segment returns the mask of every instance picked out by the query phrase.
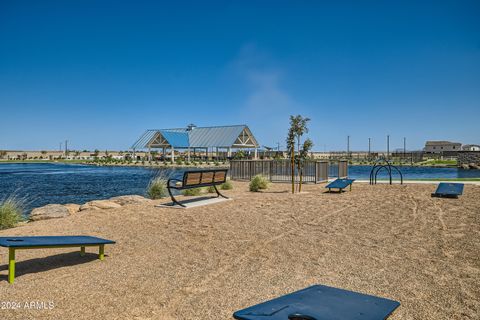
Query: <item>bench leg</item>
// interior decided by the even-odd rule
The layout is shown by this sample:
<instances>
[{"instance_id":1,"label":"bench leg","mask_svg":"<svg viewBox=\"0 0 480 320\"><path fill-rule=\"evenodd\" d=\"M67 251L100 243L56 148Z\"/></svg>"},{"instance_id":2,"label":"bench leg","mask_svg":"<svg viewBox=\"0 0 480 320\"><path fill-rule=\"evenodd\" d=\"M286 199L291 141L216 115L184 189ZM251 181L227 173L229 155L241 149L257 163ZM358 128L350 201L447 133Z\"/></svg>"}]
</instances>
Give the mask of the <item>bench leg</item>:
<instances>
[{"instance_id":1,"label":"bench leg","mask_svg":"<svg viewBox=\"0 0 480 320\"><path fill-rule=\"evenodd\" d=\"M15 273L15 249L13 248L9 248L9 266L8 281L11 285L12 284L14 283Z\"/></svg>"},{"instance_id":2,"label":"bench leg","mask_svg":"<svg viewBox=\"0 0 480 320\"><path fill-rule=\"evenodd\" d=\"M85 248L83 245L80 249L80 256L85 256Z\"/></svg>"},{"instance_id":3,"label":"bench leg","mask_svg":"<svg viewBox=\"0 0 480 320\"><path fill-rule=\"evenodd\" d=\"M350 184L350 192L352 189L352 184Z\"/></svg>"},{"instance_id":4,"label":"bench leg","mask_svg":"<svg viewBox=\"0 0 480 320\"><path fill-rule=\"evenodd\" d=\"M226 199L227 199L229 198L225 196L219 192L216 185L213 185L215 190L217 194L217 197L220 196Z\"/></svg>"},{"instance_id":5,"label":"bench leg","mask_svg":"<svg viewBox=\"0 0 480 320\"><path fill-rule=\"evenodd\" d=\"M104 260L104 245L99 245L99 257L98 255L99 260Z\"/></svg>"},{"instance_id":6,"label":"bench leg","mask_svg":"<svg viewBox=\"0 0 480 320\"><path fill-rule=\"evenodd\" d=\"M186 207L186 206L176 200L173 195L169 187L167 187L167 189L173 203L172 202L172 207L175 204L177 204L182 207Z\"/></svg>"}]
</instances>

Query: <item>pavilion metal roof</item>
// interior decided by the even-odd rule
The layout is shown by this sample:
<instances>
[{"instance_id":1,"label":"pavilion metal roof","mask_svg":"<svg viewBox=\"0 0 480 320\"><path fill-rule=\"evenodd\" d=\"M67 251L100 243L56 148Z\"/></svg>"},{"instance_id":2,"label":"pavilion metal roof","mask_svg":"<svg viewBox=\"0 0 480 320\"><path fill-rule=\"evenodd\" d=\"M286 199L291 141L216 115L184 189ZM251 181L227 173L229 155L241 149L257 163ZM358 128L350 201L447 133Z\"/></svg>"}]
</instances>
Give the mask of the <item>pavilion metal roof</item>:
<instances>
[{"instance_id":1,"label":"pavilion metal roof","mask_svg":"<svg viewBox=\"0 0 480 320\"><path fill-rule=\"evenodd\" d=\"M252 142L250 147L259 147L258 143L249 129L247 125L233 125L229 126L202 127L184 128L162 129L154 129L148 130L132 145L132 149L144 149L149 147L156 138L160 135L167 141L169 145L175 148L197 148L220 147L225 148L234 146L241 135L245 131L247 132Z\"/></svg>"}]
</instances>

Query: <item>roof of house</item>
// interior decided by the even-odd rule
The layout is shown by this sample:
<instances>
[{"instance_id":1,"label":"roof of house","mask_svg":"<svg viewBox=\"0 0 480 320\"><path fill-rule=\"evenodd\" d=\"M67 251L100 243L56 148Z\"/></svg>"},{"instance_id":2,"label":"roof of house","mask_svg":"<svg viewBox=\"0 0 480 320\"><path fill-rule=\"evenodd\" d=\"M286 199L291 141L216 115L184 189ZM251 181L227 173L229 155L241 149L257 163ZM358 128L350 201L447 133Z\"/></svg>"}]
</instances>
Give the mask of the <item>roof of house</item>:
<instances>
[{"instance_id":1,"label":"roof of house","mask_svg":"<svg viewBox=\"0 0 480 320\"><path fill-rule=\"evenodd\" d=\"M148 130L132 145L132 149L141 149L151 147L162 147L160 146L179 148L196 148L219 147L236 147L255 148L259 145L247 125L232 125L228 126L199 127L191 126L184 128L160 129L154 129Z\"/></svg>"},{"instance_id":2,"label":"roof of house","mask_svg":"<svg viewBox=\"0 0 480 320\"><path fill-rule=\"evenodd\" d=\"M462 144L457 142L443 141L426 141L425 145L428 146L433 146L446 145L450 145L454 144L456 145L460 145Z\"/></svg>"}]
</instances>

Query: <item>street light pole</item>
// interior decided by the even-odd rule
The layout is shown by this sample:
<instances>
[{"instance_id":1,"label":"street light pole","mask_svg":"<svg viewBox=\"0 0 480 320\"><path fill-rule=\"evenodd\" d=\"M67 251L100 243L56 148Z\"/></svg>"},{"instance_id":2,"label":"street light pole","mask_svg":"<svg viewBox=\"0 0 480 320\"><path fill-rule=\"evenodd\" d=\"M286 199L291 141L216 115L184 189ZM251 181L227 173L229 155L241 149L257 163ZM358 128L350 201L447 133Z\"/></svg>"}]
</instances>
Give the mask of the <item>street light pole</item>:
<instances>
[{"instance_id":1,"label":"street light pole","mask_svg":"<svg viewBox=\"0 0 480 320\"><path fill-rule=\"evenodd\" d=\"M389 143L390 137L391 136L387 135L387 160L389 160Z\"/></svg>"},{"instance_id":2,"label":"street light pole","mask_svg":"<svg viewBox=\"0 0 480 320\"><path fill-rule=\"evenodd\" d=\"M347 139L347 157L349 160L350 156L350 137L348 134Z\"/></svg>"}]
</instances>

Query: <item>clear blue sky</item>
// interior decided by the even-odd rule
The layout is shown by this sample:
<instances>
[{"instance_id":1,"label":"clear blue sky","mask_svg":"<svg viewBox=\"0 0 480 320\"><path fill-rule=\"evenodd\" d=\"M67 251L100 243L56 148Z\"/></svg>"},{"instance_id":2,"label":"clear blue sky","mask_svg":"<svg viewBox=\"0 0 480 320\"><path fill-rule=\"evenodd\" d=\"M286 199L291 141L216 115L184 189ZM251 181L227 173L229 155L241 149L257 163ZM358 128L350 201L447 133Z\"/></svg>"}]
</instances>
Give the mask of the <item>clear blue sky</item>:
<instances>
[{"instance_id":1,"label":"clear blue sky","mask_svg":"<svg viewBox=\"0 0 480 320\"><path fill-rule=\"evenodd\" d=\"M373 149L384 149L386 135L391 134L391 149L402 147L402 138L407 136L408 148L419 150L427 139L453 140L465 143L480 143L480 1L172 1L168 4L157 1L26 1L2 0L0 4L0 149L54 149L66 138L74 149L127 149L146 128L182 127L192 122L200 126L232 124L248 124L262 145L273 146L279 141L284 146L289 114L301 114L312 118L309 135L315 143L315 151L346 149L346 136L351 135L351 150L367 149L368 137L373 137Z\"/></svg>"}]
</instances>

